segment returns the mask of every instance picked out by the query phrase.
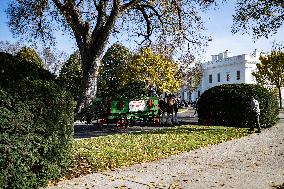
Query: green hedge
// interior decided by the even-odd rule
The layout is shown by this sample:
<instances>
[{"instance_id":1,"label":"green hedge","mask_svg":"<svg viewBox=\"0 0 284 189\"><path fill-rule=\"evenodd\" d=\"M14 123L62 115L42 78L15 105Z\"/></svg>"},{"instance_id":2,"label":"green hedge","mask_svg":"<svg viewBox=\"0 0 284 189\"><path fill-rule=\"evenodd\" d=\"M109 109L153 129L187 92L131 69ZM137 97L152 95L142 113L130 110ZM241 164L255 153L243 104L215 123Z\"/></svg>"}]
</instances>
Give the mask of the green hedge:
<instances>
[{"instance_id":1,"label":"green hedge","mask_svg":"<svg viewBox=\"0 0 284 189\"><path fill-rule=\"evenodd\" d=\"M46 184L49 180L57 178L63 174L67 169L72 161L71 154L72 150L73 130L73 110L74 104L71 95L62 89L57 84L54 76L47 71L34 66L28 62L20 62L11 55L0 53L0 135L0 188L37 188Z\"/></svg>"},{"instance_id":2,"label":"green hedge","mask_svg":"<svg viewBox=\"0 0 284 189\"><path fill-rule=\"evenodd\" d=\"M204 125L219 125L228 126L245 127L249 127L252 123L252 112L250 108L250 103L252 96L256 96L260 104L260 108L261 112L260 117L260 123L262 127L270 127L276 124L278 120L278 105L276 97L269 91L263 87L258 85L246 84L228 84L224 85L216 86L209 89L203 93L198 101L198 120L199 124Z\"/></svg>"}]
</instances>

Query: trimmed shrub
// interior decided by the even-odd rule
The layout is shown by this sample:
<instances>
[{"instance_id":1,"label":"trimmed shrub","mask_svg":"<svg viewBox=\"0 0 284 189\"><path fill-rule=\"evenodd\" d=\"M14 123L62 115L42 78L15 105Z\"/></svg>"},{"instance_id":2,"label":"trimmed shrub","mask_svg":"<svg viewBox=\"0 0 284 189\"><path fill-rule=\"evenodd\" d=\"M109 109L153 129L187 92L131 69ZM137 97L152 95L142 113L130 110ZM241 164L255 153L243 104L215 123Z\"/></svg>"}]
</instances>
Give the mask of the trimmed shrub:
<instances>
[{"instance_id":1,"label":"trimmed shrub","mask_svg":"<svg viewBox=\"0 0 284 189\"><path fill-rule=\"evenodd\" d=\"M261 127L270 127L276 124L278 120L278 106L276 97L269 91L263 87L258 85L248 84L226 84L224 85L216 86L207 90L203 93L198 101L198 120L199 124L204 125L220 125L225 126L246 127L250 127L251 124L253 124L252 113L250 106L251 99L253 96L256 97L260 104L260 108L261 112L260 117L260 121Z\"/></svg>"},{"instance_id":2,"label":"trimmed shrub","mask_svg":"<svg viewBox=\"0 0 284 189\"><path fill-rule=\"evenodd\" d=\"M55 76L45 69L39 68L36 65L29 61L20 60L16 57L12 56L11 54L0 52L0 86L9 89L9 88L13 89L16 85L14 85L19 83L23 80L31 80L29 81L36 80L55 81Z\"/></svg>"},{"instance_id":3,"label":"trimmed shrub","mask_svg":"<svg viewBox=\"0 0 284 189\"><path fill-rule=\"evenodd\" d=\"M71 95L62 89L57 84L54 76L47 71L23 61L19 62L16 58L8 54L0 53L0 135L0 188L35 188L46 185L49 180L57 178L65 172L72 162L71 151L72 153L73 125L73 111L74 103Z\"/></svg>"}]
</instances>

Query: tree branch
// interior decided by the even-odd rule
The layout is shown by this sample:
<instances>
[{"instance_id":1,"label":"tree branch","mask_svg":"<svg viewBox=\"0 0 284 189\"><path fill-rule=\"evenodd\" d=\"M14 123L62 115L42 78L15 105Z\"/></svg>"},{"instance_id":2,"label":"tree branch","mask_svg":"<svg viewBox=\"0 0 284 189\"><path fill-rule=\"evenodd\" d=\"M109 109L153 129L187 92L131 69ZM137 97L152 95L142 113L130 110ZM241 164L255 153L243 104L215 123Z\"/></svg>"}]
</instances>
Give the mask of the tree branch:
<instances>
[{"instance_id":1,"label":"tree branch","mask_svg":"<svg viewBox=\"0 0 284 189\"><path fill-rule=\"evenodd\" d=\"M77 4L76 7L78 7L83 1L84 0L80 0Z\"/></svg>"},{"instance_id":2,"label":"tree branch","mask_svg":"<svg viewBox=\"0 0 284 189\"><path fill-rule=\"evenodd\" d=\"M121 6L121 11L124 12L128 10L137 5L140 1L141 0L133 0L129 2L124 4L124 5Z\"/></svg>"},{"instance_id":3,"label":"tree branch","mask_svg":"<svg viewBox=\"0 0 284 189\"><path fill-rule=\"evenodd\" d=\"M95 5L96 9L98 13L96 25L94 29L93 33L95 32L104 24L106 16L106 10L107 0L100 0L98 5Z\"/></svg>"},{"instance_id":4,"label":"tree branch","mask_svg":"<svg viewBox=\"0 0 284 189\"><path fill-rule=\"evenodd\" d=\"M143 6L138 6L137 9L142 13L143 17L146 22L147 31L146 35L144 34L143 36L147 39L149 39L152 33L153 29L151 26L151 22L149 18L149 16L146 12Z\"/></svg>"},{"instance_id":5,"label":"tree branch","mask_svg":"<svg viewBox=\"0 0 284 189\"><path fill-rule=\"evenodd\" d=\"M82 18L75 9L75 5L73 1L69 0L64 0L65 4L63 4L59 1L61 0L52 0L56 6L64 16L67 21L68 25L70 26L74 33L75 38L78 45L81 49L84 47L84 42L86 42L86 37L88 33L84 28L85 25Z\"/></svg>"}]
</instances>

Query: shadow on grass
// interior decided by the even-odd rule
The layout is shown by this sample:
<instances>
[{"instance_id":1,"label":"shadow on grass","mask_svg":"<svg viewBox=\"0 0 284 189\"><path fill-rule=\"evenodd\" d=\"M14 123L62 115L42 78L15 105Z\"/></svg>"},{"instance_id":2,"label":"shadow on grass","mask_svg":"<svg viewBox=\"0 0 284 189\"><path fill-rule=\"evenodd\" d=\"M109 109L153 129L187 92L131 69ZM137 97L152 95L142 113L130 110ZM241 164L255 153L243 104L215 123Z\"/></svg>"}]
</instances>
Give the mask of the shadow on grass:
<instances>
[{"instance_id":1,"label":"shadow on grass","mask_svg":"<svg viewBox=\"0 0 284 189\"><path fill-rule=\"evenodd\" d=\"M224 132L224 129L219 128L214 126L211 127L207 126L195 126L198 124L192 125L194 124L188 124L188 122L184 123L180 123L178 126L174 127L146 127L148 126L142 127L138 126L128 127L127 129L123 130L118 130L115 126L111 125L107 126L103 128L100 128L94 125L87 125L89 126L83 125L84 126L76 125L75 127L74 138L80 139L81 138L88 138L95 137L112 135L117 134L130 134L134 135L155 134L170 134L168 133L176 134L197 133L202 133L207 132L211 134L219 134ZM183 127L184 125L188 125L190 127Z\"/></svg>"},{"instance_id":2,"label":"shadow on grass","mask_svg":"<svg viewBox=\"0 0 284 189\"><path fill-rule=\"evenodd\" d=\"M88 138L95 137L112 135L116 134L135 133L139 133L143 132L146 133L154 130L158 130L167 128L171 128L172 127L166 126L156 127L144 125L137 125L126 128L128 129L123 129L119 130L114 124L110 125L105 125L102 127L96 124L78 124L74 125L74 138L77 139ZM180 121L179 125L177 126L184 125L198 125L197 120L193 119L189 119L184 121Z\"/></svg>"}]
</instances>

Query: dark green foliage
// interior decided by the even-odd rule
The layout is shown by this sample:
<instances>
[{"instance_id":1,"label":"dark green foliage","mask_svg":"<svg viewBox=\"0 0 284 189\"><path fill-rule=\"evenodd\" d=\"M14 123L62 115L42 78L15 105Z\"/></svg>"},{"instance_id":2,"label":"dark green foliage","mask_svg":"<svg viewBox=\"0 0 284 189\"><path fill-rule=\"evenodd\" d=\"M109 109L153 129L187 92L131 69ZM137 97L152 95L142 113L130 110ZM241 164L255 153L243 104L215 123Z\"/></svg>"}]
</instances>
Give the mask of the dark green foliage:
<instances>
[{"instance_id":1,"label":"dark green foliage","mask_svg":"<svg viewBox=\"0 0 284 189\"><path fill-rule=\"evenodd\" d=\"M76 115L76 119L82 121L82 122L85 121L89 124L90 123L93 121L98 119L107 117L109 112L110 108L111 99L107 98L95 98L90 105L85 107L80 113Z\"/></svg>"},{"instance_id":2,"label":"dark green foliage","mask_svg":"<svg viewBox=\"0 0 284 189\"><path fill-rule=\"evenodd\" d=\"M47 71L37 67L24 61L18 62L16 58L8 54L0 53L0 149L0 188L37 188L46 184L48 180L56 178L61 175L67 169L71 162L71 148L73 133L73 100L69 93L61 89L54 79L54 76Z\"/></svg>"},{"instance_id":3,"label":"dark green foliage","mask_svg":"<svg viewBox=\"0 0 284 189\"><path fill-rule=\"evenodd\" d=\"M129 83L128 79L125 73L126 70L125 70L127 66L131 60L132 56L131 51L125 47L119 44L113 44L107 51L104 56L102 60L102 64L99 72L98 83L98 97L117 97L120 91L126 83Z\"/></svg>"},{"instance_id":4,"label":"dark green foliage","mask_svg":"<svg viewBox=\"0 0 284 189\"><path fill-rule=\"evenodd\" d=\"M78 98L80 89L81 82L83 75L82 68L81 64L82 64L79 52L77 51L72 54L71 54L69 58L65 63L60 71L59 78L60 83L61 81L61 86L63 86L71 93L75 100Z\"/></svg>"},{"instance_id":5,"label":"dark green foliage","mask_svg":"<svg viewBox=\"0 0 284 189\"><path fill-rule=\"evenodd\" d=\"M277 123L278 119L278 104L276 98L273 94L263 87L258 85L246 84L228 84L214 87L209 89L202 94L198 102L198 112L199 124L208 125L221 125L228 126L245 127L249 127L252 123L252 112L250 108L250 102L253 95L259 101L260 105L261 114L260 115L260 123L262 127L270 127Z\"/></svg>"},{"instance_id":6,"label":"dark green foliage","mask_svg":"<svg viewBox=\"0 0 284 189\"><path fill-rule=\"evenodd\" d=\"M119 97L131 99L140 99L147 96L148 94L148 89L146 83L141 81L135 81L127 84L119 91L120 96Z\"/></svg>"},{"instance_id":7,"label":"dark green foliage","mask_svg":"<svg viewBox=\"0 0 284 189\"><path fill-rule=\"evenodd\" d=\"M54 80L55 76L51 74L46 70L38 68L37 67L36 69L34 64L23 60L21 61L16 57L12 56L11 54L0 52L0 73L1 71L0 78L0 83L2 87L9 88L13 87L16 84L20 82L25 79L28 80L38 80L36 79L45 80Z\"/></svg>"}]
</instances>

